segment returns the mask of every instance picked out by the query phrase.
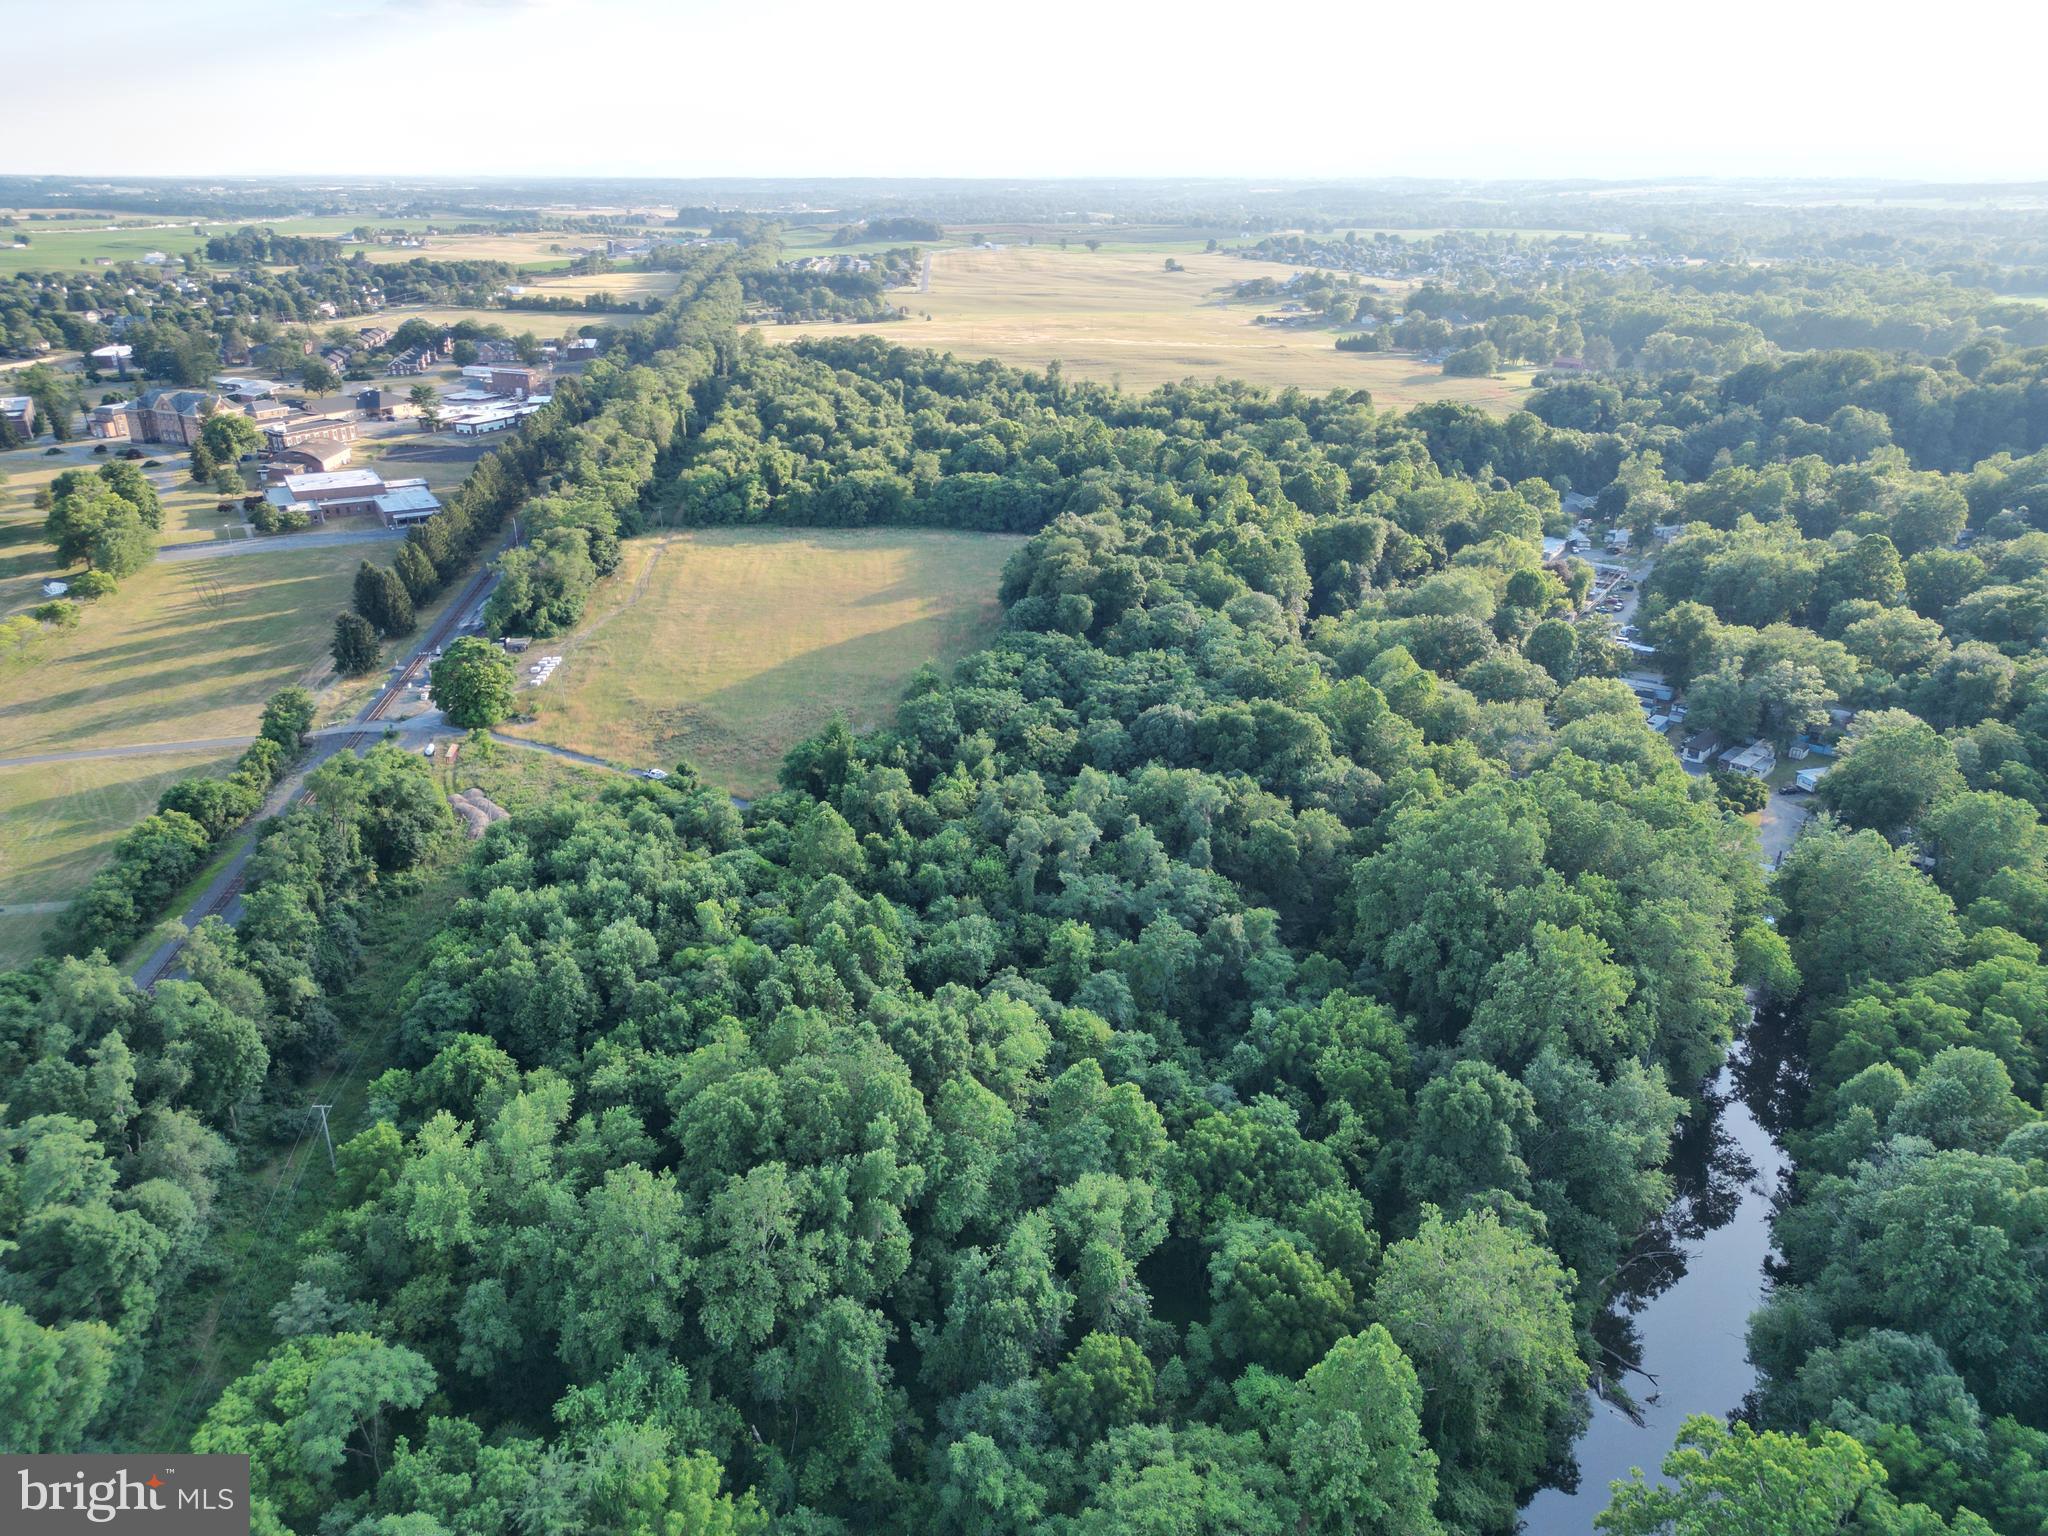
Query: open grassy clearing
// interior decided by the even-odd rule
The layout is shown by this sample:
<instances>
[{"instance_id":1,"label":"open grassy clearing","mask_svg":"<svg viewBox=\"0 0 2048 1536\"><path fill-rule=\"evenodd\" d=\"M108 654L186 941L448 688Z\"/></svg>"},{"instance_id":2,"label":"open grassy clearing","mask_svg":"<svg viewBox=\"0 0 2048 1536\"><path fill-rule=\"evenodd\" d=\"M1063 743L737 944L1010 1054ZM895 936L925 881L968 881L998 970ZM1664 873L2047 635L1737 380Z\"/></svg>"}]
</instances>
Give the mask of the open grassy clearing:
<instances>
[{"instance_id":1,"label":"open grassy clearing","mask_svg":"<svg viewBox=\"0 0 2048 1536\"><path fill-rule=\"evenodd\" d=\"M213 738L253 733L264 700L286 684L320 684L332 669L326 655L334 615L346 607L361 548L283 549L245 558L154 563L123 582L115 596L86 606L75 630L47 631L35 650L0 669L0 757L108 746Z\"/></svg>"},{"instance_id":2,"label":"open grassy clearing","mask_svg":"<svg viewBox=\"0 0 2048 1536\"><path fill-rule=\"evenodd\" d=\"M537 811L564 793L587 798L620 778L607 770L585 766L549 754L493 742L481 752L462 742L454 766L447 765L445 747L437 758L433 776L445 795L473 788L515 815Z\"/></svg>"},{"instance_id":3,"label":"open grassy clearing","mask_svg":"<svg viewBox=\"0 0 2048 1536\"><path fill-rule=\"evenodd\" d=\"M34 507L34 496L67 469L98 467L112 456L91 454L89 443L72 442L53 455L41 446L0 454L0 617L43 602L40 583L53 577L62 579L71 574L59 568L55 552L43 539L44 512ZM152 455L161 455L159 469L144 471L156 486L166 512L158 543L176 545L241 537L242 520L239 511L219 512L220 494L209 485L196 485L190 480L186 452L166 445L144 445Z\"/></svg>"},{"instance_id":4,"label":"open grassy clearing","mask_svg":"<svg viewBox=\"0 0 2048 1536\"><path fill-rule=\"evenodd\" d=\"M544 276L523 284L531 294L580 298L592 294L639 299L651 297L664 298L675 292L681 282L679 272L617 272L577 275Z\"/></svg>"},{"instance_id":5,"label":"open grassy clearing","mask_svg":"<svg viewBox=\"0 0 2048 1536\"><path fill-rule=\"evenodd\" d=\"M1022 541L1015 537L930 531L771 530L671 532L628 541L621 569L601 587L577 633L536 645L531 655L560 654L566 658L549 685L520 694L541 713L512 733L637 766L664 766L687 756L712 783L746 796L767 792L788 747L841 712L857 730L887 721L908 678L926 661L947 665L983 643L1001 619L996 593L1001 567Z\"/></svg>"},{"instance_id":6,"label":"open grassy clearing","mask_svg":"<svg viewBox=\"0 0 2048 1536\"><path fill-rule=\"evenodd\" d=\"M446 230L453 224L481 222L471 215L396 219L370 215L272 219L254 217L227 221L133 221L131 216L111 215L90 220L32 223L24 220L12 228L0 229L0 273L70 268L105 257L113 261L138 261L155 250L174 258L190 255L203 261L206 240L247 227L268 228L280 234L340 236L362 226L419 233L428 243L423 249L379 244L345 245L344 254L360 253L373 264L393 263L424 257L442 260L495 260L534 270L558 268L572 260L569 247L601 245L603 237L578 232L496 230L481 232L423 234L430 226ZM27 235L30 244L19 247L12 242L15 235Z\"/></svg>"},{"instance_id":7,"label":"open grassy clearing","mask_svg":"<svg viewBox=\"0 0 2048 1536\"><path fill-rule=\"evenodd\" d=\"M1331 330L1253 325L1255 315L1274 306L1228 302L1227 285L1263 276L1286 279L1298 269L1216 253L1179 256L1185 272L1166 272L1162 257L1041 246L944 251L934 259L929 293L901 290L894 299L911 310L910 320L878 327L807 325L766 327L767 339L785 342L807 335L870 331L898 345L935 348L1039 369L1057 357L1070 374L1113 381L1141 390L1187 378L1235 377L1271 387L1367 388L1379 405L1398 408L1439 400L1465 401L1505 413L1527 394L1528 372L1490 379L1458 379L1401 354L1337 352Z\"/></svg>"},{"instance_id":8,"label":"open grassy clearing","mask_svg":"<svg viewBox=\"0 0 2048 1536\"><path fill-rule=\"evenodd\" d=\"M0 273L67 268L104 257L117 261L137 261L154 250L173 257L192 255L203 260L205 240L246 227L269 228L281 234L338 236L360 226L417 231L454 222L456 216L397 219L365 216L187 221L139 219L130 214L110 214L76 221L32 222L24 219L12 229L0 229ZM436 236L427 251L371 246L362 248L375 260L399 260L421 255L443 255L442 244L508 238L488 235ZM546 245L564 239L561 235L525 235L516 238ZM26 233L31 243L25 247L12 245L12 236ZM490 259L521 260L523 256L498 255ZM478 222L471 216L462 216L461 222Z\"/></svg>"},{"instance_id":9,"label":"open grassy clearing","mask_svg":"<svg viewBox=\"0 0 2048 1536\"><path fill-rule=\"evenodd\" d=\"M0 969L18 969L45 952L49 938L54 932L60 917L59 913L29 912L19 913L0 911Z\"/></svg>"},{"instance_id":10,"label":"open grassy clearing","mask_svg":"<svg viewBox=\"0 0 2048 1536\"><path fill-rule=\"evenodd\" d=\"M511 337L528 331L544 341L577 332L582 326L630 323L641 317L634 315L606 314L556 313L433 305L421 306L399 306L386 309L375 317L377 323L395 331L408 319L419 318L444 327L467 321L486 326L500 327Z\"/></svg>"},{"instance_id":11,"label":"open grassy clearing","mask_svg":"<svg viewBox=\"0 0 2048 1536\"><path fill-rule=\"evenodd\" d=\"M113 841L151 811L164 787L189 774L223 772L237 754L201 751L0 768L0 822L8 831L0 841L0 906L70 899L105 861Z\"/></svg>"},{"instance_id":12,"label":"open grassy clearing","mask_svg":"<svg viewBox=\"0 0 2048 1536\"><path fill-rule=\"evenodd\" d=\"M371 264L388 264L423 258L445 261L469 260L503 262L520 267L564 266L574 259L569 250L571 246L601 246L603 237L557 231L527 232L504 232L424 235L425 248L379 244L351 245L343 248L346 254L362 253Z\"/></svg>"}]
</instances>

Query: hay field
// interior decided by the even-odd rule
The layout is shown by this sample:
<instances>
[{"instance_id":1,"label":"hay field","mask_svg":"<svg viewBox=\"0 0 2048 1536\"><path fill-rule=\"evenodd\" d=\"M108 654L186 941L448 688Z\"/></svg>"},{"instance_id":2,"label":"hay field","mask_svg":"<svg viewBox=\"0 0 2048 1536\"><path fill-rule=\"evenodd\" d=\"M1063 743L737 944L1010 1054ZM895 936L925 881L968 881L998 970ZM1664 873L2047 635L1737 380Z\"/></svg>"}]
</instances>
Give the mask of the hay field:
<instances>
[{"instance_id":1,"label":"hay field","mask_svg":"<svg viewBox=\"0 0 2048 1536\"><path fill-rule=\"evenodd\" d=\"M786 749L840 712L859 730L888 720L909 677L926 661L947 665L985 642L1001 620L996 590L1002 565L1023 540L1010 536L918 530L871 531L752 529L668 533L627 541L623 565L599 589L579 630L530 652L565 657L550 683L519 695L541 713L511 733L638 767L666 766L685 756L713 783L747 797L769 792Z\"/></svg>"},{"instance_id":2,"label":"hay field","mask_svg":"<svg viewBox=\"0 0 2048 1536\"><path fill-rule=\"evenodd\" d=\"M1262 276L1286 279L1298 269L1216 253L1178 255L1185 272L1167 272L1161 255L1040 246L939 251L933 259L929 292L901 290L894 297L912 316L899 323L857 328L903 346L926 347L1038 369L1057 357L1070 375L1113 380L1138 391L1187 378L1232 377L1271 387L1367 388L1377 404L1395 409L1438 400L1466 401L1504 414L1529 392L1527 370L1494 379L1445 378L1439 369L1397 354L1337 352L1334 331L1253 325L1254 316L1275 306L1229 302L1228 285ZM764 337L779 342L855 329L836 325L767 326Z\"/></svg>"},{"instance_id":3,"label":"hay field","mask_svg":"<svg viewBox=\"0 0 2048 1536\"><path fill-rule=\"evenodd\" d=\"M580 298L593 293L637 299L651 297L664 298L674 293L680 285L679 272L618 272L578 275L550 275L533 278L523 284L531 294Z\"/></svg>"}]
</instances>

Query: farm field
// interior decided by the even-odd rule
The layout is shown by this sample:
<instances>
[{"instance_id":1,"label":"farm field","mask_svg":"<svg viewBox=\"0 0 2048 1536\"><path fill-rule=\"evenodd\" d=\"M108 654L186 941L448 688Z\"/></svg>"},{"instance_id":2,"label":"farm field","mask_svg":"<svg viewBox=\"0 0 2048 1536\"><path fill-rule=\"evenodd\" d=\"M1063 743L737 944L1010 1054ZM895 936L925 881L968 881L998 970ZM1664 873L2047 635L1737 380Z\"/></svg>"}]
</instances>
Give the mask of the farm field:
<instances>
[{"instance_id":1,"label":"farm field","mask_svg":"<svg viewBox=\"0 0 2048 1536\"><path fill-rule=\"evenodd\" d=\"M1216 253L1177 256L1187 270L1167 273L1156 251L1143 255L1041 246L946 251L934 258L929 292L901 291L895 301L910 308L912 319L892 325L859 328L827 324L766 327L765 338L780 342L857 330L881 334L893 343L988 357L1019 366L1041 368L1057 357L1068 373L1144 389L1187 378L1235 377L1272 388L1365 388L1381 406L1399 408L1440 400L1467 401L1505 414L1529 392L1527 370L1501 378L1453 379L1406 356L1336 351L1333 331L1254 326L1261 305L1225 302L1225 285L1262 276L1287 279L1297 268Z\"/></svg>"},{"instance_id":2,"label":"farm field","mask_svg":"<svg viewBox=\"0 0 2048 1536\"><path fill-rule=\"evenodd\" d=\"M781 759L791 745L841 712L857 731L887 721L909 677L926 661L947 665L983 643L1000 621L996 591L1002 566L1022 541L1018 537L944 532L751 529L669 533L627 541L622 568L598 591L578 632L536 645L532 654L561 654L565 659L551 682L520 697L539 703L538 719L506 729L514 734L636 766L666 766L685 756L713 783L747 797L771 791Z\"/></svg>"},{"instance_id":3,"label":"farm field","mask_svg":"<svg viewBox=\"0 0 2048 1536\"><path fill-rule=\"evenodd\" d=\"M111 215L103 219L55 222L23 222L0 232L0 273L71 268L101 257L134 262L153 250L175 258L188 255L203 259L206 239L248 227L267 228L281 234L338 236L365 224L383 230L425 231L429 226L480 222L474 215L398 218L369 215L270 219L254 217L225 221L133 223L133 215ZM503 231L433 234L424 249L374 244L344 247L345 254L361 253L371 263L384 264L424 257L446 260L496 260L535 271L564 266L572 259L565 247L590 244L598 237L565 231ZM17 247L11 237L25 233L31 243Z\"/></svg>"},{"instance_id":4,"label":"farm field","mask_svg":"<svg viewBox=\"0 0 2048 1536\"><path fill-rule=\"evenodd\" d=\"M440 221L430 216L399 219L372 215L266 219L253 217L222 221L139 221L133 214L111 214L95 219L42 222L23 220L14 229L0 230L0 274L70 267L104 256L120 262L138 260L153 250L172 256L202 256L206 239L246 227L269 228L281 234L339 235L366 224L385 229L421 230ZM562 235L470 235L437 237L426 251L374 246L362 248L372 261L404 260L416 256L482 256L481 243L496 241L505 249L489 253L489 258L517 262L552 259L545 246L563 239ZM24 248L11 243L14 234L27 234L31 243ZM478 222L473 216L462 216L462 222Z\"/></svg>"},{"instance_id":5,"label":"farm field","mask_svg":"<svg viewBox=\"0 0 2048 1536\"><path fill-rule=\"evenodd\" d=\"M364 554L360 546L300 550L282 549L236 559L157 562L125 580L114 597L84 606L79 625L70 631L47 630L34 651L0 668L0 757L130 744L171 742L252 734L264 700L284 685L321 681L331 668L326 655L334 615L348 605L353 572Z\"/></svg>"},{"instance_id":6,"label":"farm field","mask_svg":"<svg viewBox=\"0 0 2048 1536\"><path fill-rule=\"evenodd\" d=\"M577 275L542 276L525 284L531 293L579 298L593 293L638 299L667 296L675 292L680 282L680 274L675 272L613 272Z\"/></svg>"},{"instance_id":7,"label":"farm field","mask_svg":"<svg viewBox=\"0 0 2048 1536\"><path fill-rule=\"evenodd\" d=\"M114 840L155 809L157 797L168 784L191 774L224 772L237 755L234 751L202 750L141 756L0 767L0 819L10 834L0 842L0 908L65 900L76 894L105 861ZM4 949L6 934L0 931L0 949Z\"/></svg>"}]
</instances>

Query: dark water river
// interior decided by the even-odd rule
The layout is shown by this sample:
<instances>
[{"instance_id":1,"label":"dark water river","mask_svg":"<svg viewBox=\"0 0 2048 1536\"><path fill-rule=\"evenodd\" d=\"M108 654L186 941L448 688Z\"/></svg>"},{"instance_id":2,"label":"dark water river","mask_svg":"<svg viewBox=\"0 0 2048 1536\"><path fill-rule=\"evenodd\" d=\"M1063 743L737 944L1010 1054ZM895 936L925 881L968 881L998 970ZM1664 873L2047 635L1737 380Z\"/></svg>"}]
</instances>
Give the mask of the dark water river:
<instances>
[{"instance_id":1,"label":"dark water river","mask_svg":"<svg viewBox=\"0 0 2048 1536\"><path fill-rule=\"evenodd\" d=\"M1682 1128L1672 1167L1677 1198L1663 1222L1639 1244L1626 1275L1628 1286L1597 1330L1613 1359L1634 1367L1614 1372L1636 1412L1596 1396L1589 1428L1574 1447L1579 1473L1575 1490L1552 1488L1538 1493L1522 1511L1526 1536L1592 1536L1594 1519L1609 1503L1609 1484L1637 1467L1654 1476L1682 1421L1691 1414L1724 1415L1740 1406L1756 1380L1745 1351L1745 1325L1763 1296L1772 1196L1787 1160L1736 1089L1740 1076L1732 1067L1721 1070L1708 1095L1709 1111Z\"/></svg>"}]
</instances>

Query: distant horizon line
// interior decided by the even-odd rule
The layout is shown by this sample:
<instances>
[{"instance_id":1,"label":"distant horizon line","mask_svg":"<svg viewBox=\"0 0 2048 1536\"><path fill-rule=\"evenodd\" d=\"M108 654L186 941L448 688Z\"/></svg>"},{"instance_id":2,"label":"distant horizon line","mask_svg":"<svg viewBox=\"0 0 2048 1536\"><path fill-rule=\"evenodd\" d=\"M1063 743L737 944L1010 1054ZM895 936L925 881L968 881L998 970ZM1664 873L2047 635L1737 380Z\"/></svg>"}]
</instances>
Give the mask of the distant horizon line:
<instances>
[{"instance_id":1,"label":"distant horizon line","mask_svg":"<svg viewBox=\"0 0 2048 1536\"><path fill-rule=\"evenodd\" d=\"M17 181L245 182L304 184L328 182L482 182L575 181L589 183L670 183L684 185L787 183L806 185L850 183L1080 184L1189 182L1252 187L1423 185L1649 186L1682 184L1790 186L1815 183L1875 187L1940 187L2048 191L2048 170L2035 177L1944 174L1879 174L1846 171L1758 172L1678 170L1624 174L1471 172L1301 173L1218 173L1201 171L946 173L922 172L723 172L707 173L545 170L513 171L289 171L245 170L153 171L109 170L71 171L18 169L0 173L0 184Z\"/></svg>"}]
</instances>

